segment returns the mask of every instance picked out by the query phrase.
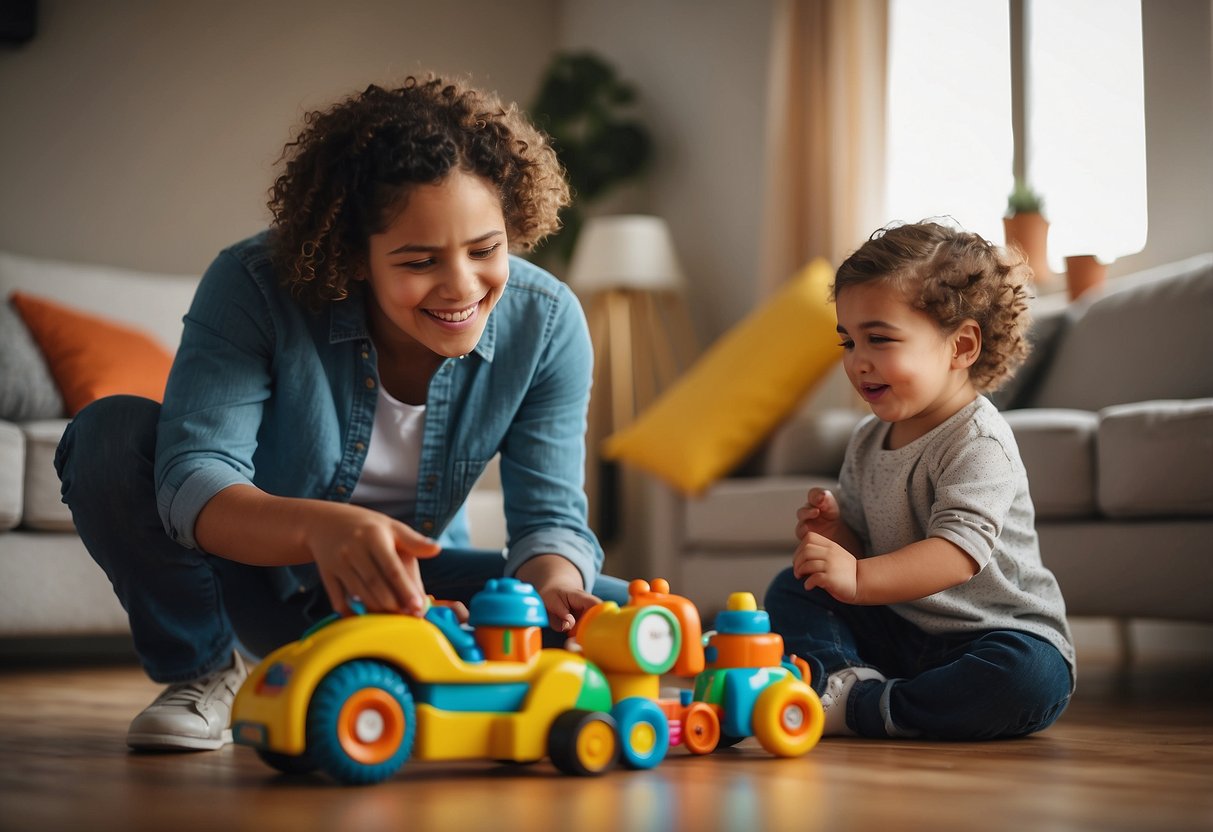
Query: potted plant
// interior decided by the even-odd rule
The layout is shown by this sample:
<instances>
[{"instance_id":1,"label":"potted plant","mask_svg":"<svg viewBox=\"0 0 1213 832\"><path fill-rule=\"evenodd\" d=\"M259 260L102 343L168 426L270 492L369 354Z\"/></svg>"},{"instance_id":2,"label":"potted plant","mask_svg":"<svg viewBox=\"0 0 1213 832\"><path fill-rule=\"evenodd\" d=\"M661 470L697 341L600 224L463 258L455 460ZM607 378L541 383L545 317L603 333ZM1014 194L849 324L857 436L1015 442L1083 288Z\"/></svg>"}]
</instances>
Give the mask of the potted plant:
<instances>
[{"instance_id":1,"label":"potted plant","mask_svg":"<svg viewBox=\"0 0 1213 832\"><path fill-rule=\"evenodd\" d=\"M543 79L531 111L535 123L551 136L556 153L566 171L573 196L573 203L561 212L563 227L560 233L548 238L541 251L544 257L556 257L562 266L568 263L576 238L584 219L584 207L603 197L620 184L638 176L646 170L651 157L652 143L649 131L633 113L636 96L634 87L620 78L613 67L603 59L589 52L562 52L556 54Z\"/></svg>"},{"instance_id":2,"label":"potted plant","mask_svg":"<svg viewBox=\"0 0 1213 832\"><path fill-rule=\"evenodd\" d=\"M1022 180L1017 179L1014 188L1008 197L1007 211L1003 221L1007 245L1018 247L1026 256L1037 283L1046 283L1052 275L1047 258L1047 240L1049 224L1043 212L1043 199L1032 187Z\"/></svg>"}]
</instances>

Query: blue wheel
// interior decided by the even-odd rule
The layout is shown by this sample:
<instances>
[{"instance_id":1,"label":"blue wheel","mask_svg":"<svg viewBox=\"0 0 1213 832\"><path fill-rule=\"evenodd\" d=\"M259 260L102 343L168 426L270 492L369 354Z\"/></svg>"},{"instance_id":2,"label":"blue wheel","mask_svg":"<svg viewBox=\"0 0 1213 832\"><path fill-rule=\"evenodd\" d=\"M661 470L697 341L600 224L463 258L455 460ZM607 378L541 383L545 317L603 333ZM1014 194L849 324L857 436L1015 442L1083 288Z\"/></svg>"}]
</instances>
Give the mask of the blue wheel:
<instances>
[{"instance_id":1,"label":"blue wheel","mask_svg":"<svg viewBox=\"0 0 1213 832\"><path fill-rule=\"evenodd\" d=\"M413 699L403 678L396 670L380 662L362 660L347 663L332 670L316 687L308 712L307 733L308 756L317 767L335 779L348 784L366 784L379 782L393 776L409 757L415 734L415 709Z\"/></svg>"},{"instance_id":2,"label":"blue wheel","mask_svg":"<svg viewBox=\"0 0 1213 832\"><path fill-rule=\"evenodd\" d=\"M616 721L620 740L622 760L627 767L635 769L649 769L658 765L666 756L669 745L669 726L665 713L654 701L638 697L623 699L611 711Z\"/></svg>"}]
</instances>

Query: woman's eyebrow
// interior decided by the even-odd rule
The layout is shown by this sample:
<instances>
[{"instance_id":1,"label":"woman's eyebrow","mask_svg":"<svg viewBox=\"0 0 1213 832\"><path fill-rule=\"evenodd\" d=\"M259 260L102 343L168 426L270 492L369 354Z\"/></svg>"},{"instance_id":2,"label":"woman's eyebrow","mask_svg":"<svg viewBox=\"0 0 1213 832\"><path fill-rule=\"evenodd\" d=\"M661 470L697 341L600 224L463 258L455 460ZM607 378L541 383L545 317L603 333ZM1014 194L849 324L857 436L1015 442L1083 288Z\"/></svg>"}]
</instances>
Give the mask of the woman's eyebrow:
<instances>
[{"instance_id":1,"label":"woman's eyebrow","mask_svg":"<svg viewBox=\"0 0 1213 832\"><path fill-rule=\"evenodd\" d=\"M388 257L402 253L425 252L434 251L443 247L435 245L412 243L408 243L388 252ZM503 230L495 229L463 242L465 246L478 244L498 235L504 234Z\"/></svg>"}]
</instances>

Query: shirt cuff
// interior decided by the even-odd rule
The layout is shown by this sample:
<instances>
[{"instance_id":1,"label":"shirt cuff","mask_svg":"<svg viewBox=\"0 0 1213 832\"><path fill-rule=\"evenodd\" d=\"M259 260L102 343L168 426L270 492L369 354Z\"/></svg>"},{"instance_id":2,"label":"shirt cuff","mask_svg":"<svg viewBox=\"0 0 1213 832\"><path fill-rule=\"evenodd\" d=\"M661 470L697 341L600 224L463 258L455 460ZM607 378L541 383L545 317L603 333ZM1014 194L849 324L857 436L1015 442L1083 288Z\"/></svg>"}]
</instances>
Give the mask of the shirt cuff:
<instances>
[{"instance_id":1,"label":"shirt cuff","mask_svg":"<svg viewBox=\"0 0 1213 832\"><path fill-rule=\"evenodd\" d=\"M586 591L591 592L600 571L603 559L603 554L600 547L570 529L554 527L539 530L525 536L510 546L504 571L506 576L513 576L524 563L534 557L545 554L554 554L564 557L576 566L581 573Z\"/></svg>"}]
</instances>

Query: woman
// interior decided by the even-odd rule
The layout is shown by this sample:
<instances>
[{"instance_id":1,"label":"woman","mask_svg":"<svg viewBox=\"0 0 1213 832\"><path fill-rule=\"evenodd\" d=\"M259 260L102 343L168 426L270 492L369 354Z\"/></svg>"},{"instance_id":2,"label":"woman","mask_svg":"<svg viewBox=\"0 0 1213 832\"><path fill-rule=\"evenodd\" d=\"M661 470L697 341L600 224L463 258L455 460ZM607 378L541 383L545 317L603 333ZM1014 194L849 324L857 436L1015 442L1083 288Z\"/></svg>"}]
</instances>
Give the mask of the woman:
<instances>
[{"instance_id":1,"label":"woman","mask_svg":"<svg viewBox=\"0 0 1213 832\"><path fill-rule=\"evenodd\" d=\"M374 86L306 119L303 130L283 152L284 168L272 189L270 230L224 250L205 273L191 307L162 405L132 397L104 398L80 412L65 434L56 457L65 499L91 556L104 568L129 615L136 649L149 676L170 686L132 722L127 741L133 748L212 749L227 743L230 703L246 672L236 646L262 655L334 610L346 614L355 598L371 611L423 614L427 595L464 602L491 577L509 573L533 584L544 600L554 631L565 632L599 596L626 600L623 582L598 577L603 550L585 522L584 439L592 360L583 314L569 289L508 251L530 248L558 227L557 212L570 198L559 165L543 135L490 94L432 77L389 90ZM507 554L470 550L461 505L487 462L499 452L510 546Z\"/></svg>"}]
</instances>

